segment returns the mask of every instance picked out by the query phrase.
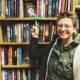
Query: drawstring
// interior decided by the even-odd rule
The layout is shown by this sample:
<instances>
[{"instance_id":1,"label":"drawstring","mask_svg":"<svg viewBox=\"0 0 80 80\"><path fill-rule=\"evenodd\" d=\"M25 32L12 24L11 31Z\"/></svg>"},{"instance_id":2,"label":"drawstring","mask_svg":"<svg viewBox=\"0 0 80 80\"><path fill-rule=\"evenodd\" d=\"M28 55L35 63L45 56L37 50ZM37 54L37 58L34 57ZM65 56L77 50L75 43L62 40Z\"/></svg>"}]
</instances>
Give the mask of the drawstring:
<instances>
[{"instance_id":1,"label":"drawstring","mask_svg":"<svg viewBox=\"0 0 80 80\"><path fill-rule=\"evenodd\" d=\"M49 54L47 61L47 66L46 71L45 80L47 79L48 71L48 65L51 54L53 50L54 45L58 44L57 43L58 38L57 38L50 51Z\"/></svg>"}]
</instances>

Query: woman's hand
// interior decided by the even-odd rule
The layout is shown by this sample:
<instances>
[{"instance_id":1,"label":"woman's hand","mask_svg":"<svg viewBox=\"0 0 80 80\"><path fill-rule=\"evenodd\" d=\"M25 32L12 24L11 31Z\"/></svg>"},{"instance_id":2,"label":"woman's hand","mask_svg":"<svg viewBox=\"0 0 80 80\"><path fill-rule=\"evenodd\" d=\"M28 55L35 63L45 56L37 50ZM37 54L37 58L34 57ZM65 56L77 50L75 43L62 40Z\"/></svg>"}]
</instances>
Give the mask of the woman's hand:
<instances>
[{"instance_id":1,"label":"woman's hand","mask_svg":"<svg viewBox=\"0 0 80 80\"><path fill-rule=\"evenodd\" d=\"M31 29L31 33L32 37L37 38L38 38L38 34L39 32L38 27L33 25L33 27Z\"/></svg>"}]
</instances>

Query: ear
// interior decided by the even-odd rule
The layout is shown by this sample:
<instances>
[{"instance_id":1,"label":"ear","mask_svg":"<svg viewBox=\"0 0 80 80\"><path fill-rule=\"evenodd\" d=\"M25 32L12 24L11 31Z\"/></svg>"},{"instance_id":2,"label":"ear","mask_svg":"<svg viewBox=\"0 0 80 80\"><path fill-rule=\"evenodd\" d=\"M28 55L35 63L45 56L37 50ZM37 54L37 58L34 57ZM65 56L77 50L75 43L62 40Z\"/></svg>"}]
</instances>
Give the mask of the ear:
<instances>
[{"instance_id":1,"label":"ear","mask_svg":"<svg viewBox=\"0 0 80 80\"><path fill-rule=\"evenodd\" d=\"M77 33L76 27L74 27L74 32L72 33Z\"/></svg>"}]
</instances>

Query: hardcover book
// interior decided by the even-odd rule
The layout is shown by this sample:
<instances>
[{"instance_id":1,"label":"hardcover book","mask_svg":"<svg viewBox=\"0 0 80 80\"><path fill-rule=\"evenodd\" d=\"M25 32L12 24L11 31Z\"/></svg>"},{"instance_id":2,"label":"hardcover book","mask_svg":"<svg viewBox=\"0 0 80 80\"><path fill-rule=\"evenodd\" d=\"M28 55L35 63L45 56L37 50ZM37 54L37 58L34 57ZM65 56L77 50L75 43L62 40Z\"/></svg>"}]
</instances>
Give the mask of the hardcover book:
<instances>
[{"instance_id":1,"label":"hardcover book","mask_svg":"<svg viewBox=\"0 0 80 80\"><path fill-rule=\"evenodd\" d=\"M30 3L26 3L25 1L24 6L24 17L36 17L36 10L34 9L36 9L34 4Z\"/></svg>"}]
</instances>

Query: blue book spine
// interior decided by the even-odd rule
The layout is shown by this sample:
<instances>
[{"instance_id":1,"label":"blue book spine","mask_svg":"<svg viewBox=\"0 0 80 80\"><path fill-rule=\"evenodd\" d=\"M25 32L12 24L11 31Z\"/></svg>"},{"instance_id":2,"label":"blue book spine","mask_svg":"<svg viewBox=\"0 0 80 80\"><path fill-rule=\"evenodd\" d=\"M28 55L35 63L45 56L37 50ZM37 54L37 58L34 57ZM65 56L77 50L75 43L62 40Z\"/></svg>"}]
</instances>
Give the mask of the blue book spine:
<instances>
[{"instance_id":1,"label":"blue book spine","mask_svg":"<svg viewBox=\"0 0 80 80\"><path fill-rule=\"evenodd\" d=\"M5 80L8 80L8 70L5 69L4 72L5 70Z\"/></svg>"},{"instance_id":2,"label":"blue book spine","mask_svg":"<svg viewBox=\"0 0 80 80\"><path fill-rule=\"evenodd\" d=\"M48 0L48 17L51 17L52 15L52 0Z\"/></svg>"},{"instance_id":3,"label":"blue book spine","mask_svg":"<svg viewBox=\"0 0 80 80\"><path fill-rule=\"evenodd\" d=\"M22 65L22 49L23 48L19 47L19 64Z\"/></svg>"}]
</instances>

